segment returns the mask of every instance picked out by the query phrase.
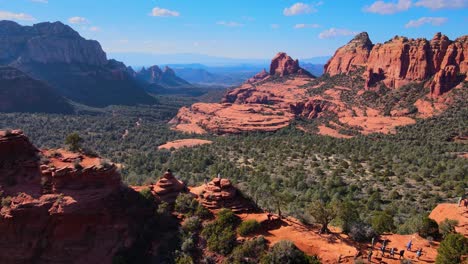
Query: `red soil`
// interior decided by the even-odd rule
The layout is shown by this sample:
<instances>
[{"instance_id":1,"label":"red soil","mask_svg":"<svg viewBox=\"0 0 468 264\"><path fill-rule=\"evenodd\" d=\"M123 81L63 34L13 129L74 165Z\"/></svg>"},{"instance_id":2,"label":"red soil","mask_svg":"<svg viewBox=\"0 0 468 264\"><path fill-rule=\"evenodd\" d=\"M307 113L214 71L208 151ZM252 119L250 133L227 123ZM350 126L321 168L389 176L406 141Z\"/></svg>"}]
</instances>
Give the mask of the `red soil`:
<instances>
[{"instance_id":1,"label":"red soil","mask_svg":"<svg viewBox=\"0 0 468 264\"><path fill-rule=\"evenodd\" d=\"M184 139L180 140L177 140L169 142L166 143L158 147L158 149L165 149L169 150L172 148L177 149L187 147L193 147L206 144L212 144L212 141L199 139Z\"/></svg>"},{"instance_id":2,"label":"red soil","mask_svg":"<svg viewBox=\"0 0 468 264\"><path fill-rule=\"evenodd\" d=\"M324 125L322 125L318 127L319 129L319 133L320 135L324 135L333 137L338 138L352 138L352 136L340 134L337 130L330 128Z\"/></svg>"},{"instance_id":3,"label":"red soil","mask_svg":"<svg viewBox=\"0 0 468 264\"><path fill-rule=\"evenodd\" d=\"M388 117L381 116L377 117L343 117L338 120L343 123L347 124L354 127L358 127L362 128L361 134L382 133L387 134L396 132L395 128L398 126L404 126L414 124L417 122L413 119L408 117Z\"/></svg>"},{"instance_id":4,"label":"red soil","mask_svg":"<svg viewBox=\"0 0 468 264\"><path fill-rule=\"evenodd\" d=\"M468 237L468 208L464 207L463 201L460 207L456 204L439 204L431 213L429 217L433 219L439 223L446 219L457 220L459 223L456 229L457 232L462 234L466 237Z\"/></svg>"}]
</instances>

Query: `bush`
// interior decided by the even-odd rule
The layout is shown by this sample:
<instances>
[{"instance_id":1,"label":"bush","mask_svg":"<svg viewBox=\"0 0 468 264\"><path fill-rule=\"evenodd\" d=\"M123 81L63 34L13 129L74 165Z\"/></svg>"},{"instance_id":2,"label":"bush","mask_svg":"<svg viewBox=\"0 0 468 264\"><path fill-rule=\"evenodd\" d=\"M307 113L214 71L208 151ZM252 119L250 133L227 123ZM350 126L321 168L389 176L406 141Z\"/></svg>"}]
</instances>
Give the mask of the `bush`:
<instances>
[{"instance_id":1,"label":"bush","mask_svg":"<svg viewBox=\"0 0 468 264\"><path fill-rule=\"evenodd\" d=\"M9 196L2 198L1 201L1 206L4 207L9 207L11 204L11 199L13 199Z\"/></svg>"},{"instance_id":2,"label":"bush","mask_svg":"<svg viewBox=\"0 0 468 264\"><path fill-rule=\"evenodd\" d=\"M149 201L153 201L154 199L152 192L151 192L150 188L145 188L143 189L139 192L142 197Z\"/></svg>"},{"instance_id":3,"label":"bush","mask_svg":"<svg viewBox=\"0 0 468 264\"><path fill-rule=\"evenodd\" d=\"M247 236L255 232L260 228L260 224L258 221L254 220L249 220L242 222L239 226L237 230L240 235L243 236Z\"/></svg>"},{"instance_id":4,"label":"bush","mask_svg":"<svg viewBox=\"0 0 468 264\"><path fill-rule=\"evenodd\" d=\"M357 222L352 225L350 229L349 235L354 241L361 242L370 242L373 237L377 236L377 234L370 225L363 223Z\"/></svg>"},{"instance_id":5,"label":"bush","mask_svg":"<svg viewBox=\"0 0 468 264\"><path fill-rule=\"evenodd\" d=\"M430 237L436 238L439 237L439 227L436 221L426 216L422 219L422 223L419 229L418 228L418 233L421 237L425 238Z\"/></svg>"},{"instance_id":6,"label":"bush","mask_svg":"<svg viewBox=\"0 0 468 264\"><path fill-rule=\"evenodd\" d=\"M461 256L468 254L468 238L466 238L460 234L448 234L444 240L442 241L438 250L438 254L436 258L436 264L456 264L461 263Z\"/></svg>"},{"instance_id":7,"label":"bush","mask_svg":"<svg viewBox=\"0 0 468 264\"><path fill-rule=\"evenodd\" d=\"M182 228L185 232L190 233L195 233L199 231L201 227L201 223L200 219L196 216L193 216L186 219L182 224Z\"/></svg>"},{"instance_id":8,"label":"bush","mask_svg":"<svg viewBox=\"0 0 468 264\"><path fill-rule=\"evenodd\" d=\"M217 221L209 224L204 228L202 232L202 236L206 239L208 248L209 250L223 255L227 255L231 252L235 245L236 239L236 234L233 230L233 228L227 225L224 225Z\"/></svg>"},{"instance_id":9,"label":"bush","mask_svg":"<svg viewBox=\"0 0 468 264\"><path fill-rule=\"evenodd\" d=\"M455 233L455 227L460 223L456 220L446 219L439 225L439 231L441 235L442 235L444 239L448 234Z\"/></svg>"},{"instance_id":10,"label":"bush","mask_svg":"<svg viewBox=\"0 0 468 264\"><path fill-rule=\"evenodd\" d=\"M234 214L231 210L227 209L223 209L217 213L217 222L221 224L222 225L226 225L231 227L235 227L239 222L240 221L239 217Z\"/></svg>"},{"instance_id":11,"label":"bush","mask_svg":"<svg viewBox=\"0 0 468 264\"><path fill-rule=\"evenodd\" d=\"M195 250L195 247L196 249L195 243L192 237L188 237L183 241L181 246L181 250L186 253L189 253Z\"/></svg>"},{"instance_id":12,"label":"bush","mask_svg":"<svg viewBox=\"0 0 468 264\"><path fill-rule=\"evenodd\" d=\"M177 197L176 201L175 202L175 210L180 213L192 215L194 214L199 204L197 200L189 193L180 193Z\"/></svg>"},{"instance_id":13,"label":"bush","mask_svg":"<svg viewBox=\"0 0 468 264\"><path fill-rule=\"evenodd\" d=\"M78 133L72 133L67 136L64 143L68 145L70 150L74 152L79 151L81 146L81 143L83 140L79 135Z\"/></svg>"},{"instance_id":14,"label":"bush","mask_svg":"<svg viewBox=\"0 0 468 264\"><path fill-rule=\"evenodd\" d=\"M264 257L262 257L261 262L263 264L306 264L313 263L311 258L310 258L301 251L290 241L281 241L276 243Z\"/></svg>"},{"instance_id":15,"label":"bush","mask_svg":"<svg viewBox=\"0 0 468 264\"><path fill-rule=\"evenodd\" d=\"M259 236L257 238L247 241L241 245L236 247L229 258L225 260L225 264L235 264L258 263L258 261L262 256L267 248L267 242L263 236ZM250 261L246 261L247 258Z\"/></svg>"},{"instance_id":16,"label":"bush","mask_svg":"<svg viewBox=\"0 0 468 264\"><path fill-rule=\"evenodd\" d=\"M394 221L392 216L385 212L376 212L372 218L371 222L373 230L379 234L381 234L385 232L390 232L394 230L395 228Z\"/></svg>"},{"instance_id":17,"label":"bush","mask_svg":"<svg viewBox=\"0 0 468 264\"><path fill-rule=\"evenodd\" d=\"M212 213L210 211L200 204L199 204L196 209L195 214L197 216L201 219L210 219L212 217Z\"/></svg>"},{"instance_id":18,"label":"bush","mask_svg":"<svg viewBox=\"0 0 468 264\"><path fill-rule=\"evenodd\" d=\"M176 259L175 263L178 264L194 264L194 262L191 256L184 254L181 255L176 258Z\"/></svg>"}]
</instances>

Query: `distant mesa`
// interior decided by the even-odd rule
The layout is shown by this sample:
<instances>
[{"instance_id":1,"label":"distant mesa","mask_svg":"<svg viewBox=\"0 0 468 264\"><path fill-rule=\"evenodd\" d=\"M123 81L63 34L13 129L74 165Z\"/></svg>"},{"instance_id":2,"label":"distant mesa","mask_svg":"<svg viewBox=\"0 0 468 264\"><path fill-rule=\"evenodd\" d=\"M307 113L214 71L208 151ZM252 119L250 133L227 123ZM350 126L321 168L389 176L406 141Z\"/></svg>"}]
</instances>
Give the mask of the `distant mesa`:
<instances>
[{"instance_id":1,"label":"distant mesa","mask_svg":"<svg viewBox=\"0 0 468 264\"><path fill-rule=\"evenodd\" d=\"M184 88L191 87L192 85L175 74L174 70L167 66L165 66L163 71L156 65L147 68L143 67L139 72L136 72L134 76L139 80L147 83L151 85L156 85L160 86L164 88Z\"/></svg>"},{"instance_id":2,"label":"distant mesa","mask_svg":"<svg viewBox=\"0 0 468 264\"><path fill-rule=\"evenodd\" d=\"M314 76L299 66L299 62L298 59L294 60L284 52L279 52L273 59L270 66L270 75L283 77L288 75L297 74L306 76L310 77L314 77Z\"/></svg>"},{"instance_id":3,"label":"distant mesa","mask_svg":"<svg viewBox=\"0 0 468 264\"><path fill-rule=\"evenodd\" d=\"M100 44L96 41L84 39L70 27L59 22L50 23L48 22L36 24L32 26L23 26L11 21L0 21L0 65L16 68L32 78L46 83L56 90L58 94L74 101L92 106L105 106L113 104L133 105L138 104L153 104L157 101L145 92L128 72L126 67L123 63L108 59Z\"/></svg>"}]
</instances>

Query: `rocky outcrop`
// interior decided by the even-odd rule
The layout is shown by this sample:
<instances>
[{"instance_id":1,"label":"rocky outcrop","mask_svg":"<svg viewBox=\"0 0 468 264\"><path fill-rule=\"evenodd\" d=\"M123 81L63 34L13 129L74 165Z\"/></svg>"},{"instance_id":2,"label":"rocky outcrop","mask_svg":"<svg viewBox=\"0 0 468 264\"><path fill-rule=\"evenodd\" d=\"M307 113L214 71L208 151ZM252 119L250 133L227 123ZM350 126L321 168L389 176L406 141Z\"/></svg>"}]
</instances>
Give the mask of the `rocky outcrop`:
<instances>
[{"instance_id":1,"label":"rocky outcrop","mask_svg":"<svg viewBox=\"0 0 468 264\"><path fill-rule=\"evenodd\" d=\"M154 206L146 204L138 193L122 185L115 166L100 159L62 150L38 151L20 131L0 131L0 195L2 199L2 206L0 210L0 232L2 233L0 258L2 263L112 263L114 256L134 246L142 232L142 228L154 212Z\"/></svg>"},{"instance_id":2,"label":"rocky outcrop","mask_svg":"<svg viewBox=\"0 0 468 264\"><path fill-rule=\"evenodd\" d=\"M203 206L211 210L226 208L230 209L236 213L246 212L253 209L252 205L244 198L238 193L238 191L231 183L228 179L215 178L210 182L203 186L203 190L200 195L201 202Z\"/></svg>"},{"instance_id":3,"label":"rocky outcrop","mask_svg":"<svg viewBox=\"0 0 468 264\"><path fill-rule=\"evenodd\" d=\"M364 32L357 35L346 45L340 48L336 51L334 55L328 62L325 66L325 72L333 76L334 75L342 73L347 73L355 70L359 67L366 67L369 55L373 47L373 45L369 37L368 33Z\"/></svg>"},{"instance_id":4,"label":"rocky outcrop","mask_svg":"<svg viewBox=\"0 0 468 264\"><path fill-rule=\"evenodd\" d=\"M247 80L246 83L254 83L259 82L264 80L269 76L270 76L266 69L263 69L263 70Z\"/></svg>"},{"instance_id":5,"label":"rocky outcrop","mask_svg":"<svg viewBox=\"0 0 468 264\"><path fill-rule=\"evenodd\" d=\"M45 82L62 95L74 101L94 106L106 106L112 104L152 104L156 102L154 98L147 95L128 72L122 63L107 59L106 55L97 41L84 39L70 27L59 22L49 23L50 22L36 24L32 26L22 26L12 21L0 21L0 65L9 66L19 69L32 78Z\"/></svg>"},{"instance_id":6,"label":"rocky outcrop","mask_svg":"<svg viewBox=\"0 0 468 264\"><path fill-rule=\"evenodd\" d=\"M150 189L155 196L159 201L166 202L170 204L173 204L180 193L186 191L186 187L184 183L175 178L171 171L169 169L157 182L155 185L150 186Z\"/></svg>"},{"instance_id":7,"label":"rocky outcrop","mask_svg":"<svg viewBox=\"0 0 468 264\"><path fill-rule=\"evenodd\" d=\"M348 74L364 68L365 87L369 89L382 82L389 88L399 88L411 82L424 82L435 76L430 85L433 98L437 97L448 91L464 79L467 80L468 67L465 59L468 54L468 36L464 36L453 41L449 40L447 36L437 33L432 40L420 39L410 39L398 36L382 44L372 45L366 33L361 33L350 42L338 50L325 67L325 72L332 76L343 73ZM462 75L464 78L455 79L454 75Z\"/></svg>"},{"instance_id":8,"label":"rocky outcrop","mask_svg":"<svg viewBox=\"0 0 468 264\"><path fill-rule=\"evenodd\" d=\"M0 112L35 112L58 113L69 113L73 112L73 109L66 99L59 95L56 90L41 81L35 80L15 68L9 67L0 67Z\"/></svg>"},{"instance_id":9,"label":"rocky outcrop","mask_svg":"<svg viewBox=\"0 0 468 264\"><path fill-rule=\"evenodd\" d=\"M310 73L303 69L299 66L299 62L298 59L294 60L284 52L279 52L273 59L270 66L270 75L283 77L288 75L297 74L313 77Z\"/></svg>"},{"instance_id":10,"label":"rocky outcrop","mask_svg":"<svg viewBox=\"0 0 468 264\"><path fill-rule=\"evenodd\" d=\"M135 73L135 77L139 80L148 84L150 84L147 89L152 92L155 92L154 86L158 86L164 88L186 88L191 87L191 84L177 76L173 70L167 66L162 71L157 65L149 67L148 69L143 67L139 72Z\"/></svg>"}]
</instances>

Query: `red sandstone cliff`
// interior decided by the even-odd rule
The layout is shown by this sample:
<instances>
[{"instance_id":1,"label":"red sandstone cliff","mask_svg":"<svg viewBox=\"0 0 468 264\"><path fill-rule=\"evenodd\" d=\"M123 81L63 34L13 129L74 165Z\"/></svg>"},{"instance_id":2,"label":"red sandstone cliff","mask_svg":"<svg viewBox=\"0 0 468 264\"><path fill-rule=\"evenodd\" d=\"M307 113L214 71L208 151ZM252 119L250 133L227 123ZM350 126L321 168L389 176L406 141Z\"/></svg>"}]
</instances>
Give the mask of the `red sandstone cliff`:
<instances>
[{"instance_id":1,"label":"red sandstone cliff","mask_svg":"<svg viewBox=\"0 0 468 264\"><path fill-rule=\"evenodd\" d=\"M462 81L467 79L468 63L465 59L468 54L468 36L464 36L453 41L449 40L447 36L437 33L432 40L420 39L411 39L397 36L382 44L373 45L369 39L367 33L361 33L346 45L340 48L325 66L325 72L332 76L343 73L348 74L359 69L364 69L365 88L373 87L382 82L389 88L399 88L411 82L427 82L433 97L437 97L448 91Z\"/></svg>"},{"instance_id":2,"label":"red sandstone cliff","mask_svg":"<svg viewBox=\"0 0 468 264\"><path fill-rule=\"evenodd\" d=\"M0 130L0 195L2 199L2 206L0 212L0 231L2 235L0 242L0 263L112 263L113 258L119 251L132 247L138 237L137 233L144 224L145 218L151 216L154 209L139 205L140 195L132 190L121 185L120 177L114 165L103 162L98 158L93 158L63 150L39 152L20 131L6 132Z\"/></svg>"}]
</instances>

